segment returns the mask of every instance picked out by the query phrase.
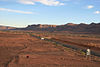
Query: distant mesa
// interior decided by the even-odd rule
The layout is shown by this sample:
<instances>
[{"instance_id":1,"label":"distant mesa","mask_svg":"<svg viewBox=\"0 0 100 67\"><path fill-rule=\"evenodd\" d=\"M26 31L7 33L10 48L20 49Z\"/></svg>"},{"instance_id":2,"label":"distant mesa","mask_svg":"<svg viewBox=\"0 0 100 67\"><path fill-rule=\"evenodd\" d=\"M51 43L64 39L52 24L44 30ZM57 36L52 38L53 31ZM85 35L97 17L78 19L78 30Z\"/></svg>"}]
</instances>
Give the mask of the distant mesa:
<instances>
[{"instance_id":1,"label":"distant mesa","mask_svg":"<svg viewBox=\"0 0 100 67\"><path fill-rule=\"evenodd\" d=\"M25 28L18 28L10 27L0 26L0 30L10 30L8 29L13 30L26 30L39 31L48 31L52 32L57 31L64 31L78 33L94 33L92 34L96 33L94 34L100 34L100 23L94 23L92 22L91 24L87 24L83 23L78 24L68 23L64 25L55 25L41 24L37 24L29 25Z\"/></svg>"},{"instance_id":2,"label":"distant mesa","mask_svg":"<svg viewBox=\"0 0 100 67\"><path fill-rule=\"evenodd\" d=\"M78 24L70 23L65 24L68 26L73 26Z\"/></svg>"},{"instance_id":3,"label":"distant mesa","mask_svg":"<svg viewBox=\"0 0 100 67\"><path fill-rule=\"evenodd\" d=\"M15 27L5 26L0 25L0 30L5 30L16 29Z\"/></svg>"},{"instance_id":4,"label":"distant mesa","mask_svg":"<svg viewBox=\"0 0 100 67\"><path fill-rule=\"evenodd\" d=\"M100 27L100 23L94 23L92 22L91 24L79 23L81 24L68 23L64 25L44 25L40 24L34 25L29 25L25 28L24 29L24 30L28 30L39 31L65 31L72 32L76 32L80 33L78 32L85 33L98 33L96 34L100 33L100 29L99 31Z\"/></svg>"},{"instance_id":5,"label":"distant mesa","mask_svg":"<svg viewBox=\"0 0 100 67\"><path fill-rule=\"evenodd\" d=\"M45 28L56 27L58 25L45 25L39 24L35 25L36 24L32 25L28 25L27 29L28 28L32 27L35 28L33 27L38 28Z\"/></svg>"}]
</instances>

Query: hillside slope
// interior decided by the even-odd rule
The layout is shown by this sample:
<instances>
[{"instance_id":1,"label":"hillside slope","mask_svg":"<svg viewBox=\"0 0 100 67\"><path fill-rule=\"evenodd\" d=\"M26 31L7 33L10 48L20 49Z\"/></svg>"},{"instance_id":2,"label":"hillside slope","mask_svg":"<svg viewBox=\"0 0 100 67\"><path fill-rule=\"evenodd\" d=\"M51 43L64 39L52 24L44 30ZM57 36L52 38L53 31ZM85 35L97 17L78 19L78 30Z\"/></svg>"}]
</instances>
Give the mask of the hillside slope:
<instances>
[{"instance_id":1,"label":"hillside slope","mask_svg":"<svg viewBox=\"0 0 100 67\"><path fill-rule=\"evenodd\" d=\"M15 29L15 27L3 26L0 25L0 30L4 30Z\"/></svg>"},{"instance_id":2,"label":"hillside slope","mask_svg":"<svg viewBox=\"0 0 100 67\"><path fill-rule=\"evenodd\" d=\"M69 24L61 25L40 25L42 24L34 25L29 25L25 28L17 28L14 30L27 30L40 31L64 31L78 33L91 33L100 34L100 29L99 31L100 27L100 23L96 23L86 24L82 24L84 23L79 24L67 23Z\"/></svg>"}]
</instances>

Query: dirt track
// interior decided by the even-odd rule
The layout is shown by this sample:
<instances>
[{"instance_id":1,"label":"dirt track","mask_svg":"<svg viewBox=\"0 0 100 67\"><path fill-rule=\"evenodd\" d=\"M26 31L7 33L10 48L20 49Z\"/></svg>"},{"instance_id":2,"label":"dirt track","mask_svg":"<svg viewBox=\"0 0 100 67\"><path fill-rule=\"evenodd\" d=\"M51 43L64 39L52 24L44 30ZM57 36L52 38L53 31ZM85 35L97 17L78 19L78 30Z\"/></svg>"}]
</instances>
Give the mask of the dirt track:
<instances>
[{"instance_id":1,"label":"dirt track","mask_svg":"<svg viewBox=\"0 0 100 67\"><path fill-rule=\"evenodd\" d=\"M1 40L0 45L0 67L100 67L100 62L96 62L89 60L88 60L82 55L78 54L78 53L68 49L69 50L64 50L65 48L61 46L57 46L49 42L42 40L31 37L28 35L14 34L14 37L13 34L8 34L7 32L7 35L3 36L3 32L1 37L0 35L0 42ZM27 57L28 55L28 59Z\"/></svg>"}]
</instances>

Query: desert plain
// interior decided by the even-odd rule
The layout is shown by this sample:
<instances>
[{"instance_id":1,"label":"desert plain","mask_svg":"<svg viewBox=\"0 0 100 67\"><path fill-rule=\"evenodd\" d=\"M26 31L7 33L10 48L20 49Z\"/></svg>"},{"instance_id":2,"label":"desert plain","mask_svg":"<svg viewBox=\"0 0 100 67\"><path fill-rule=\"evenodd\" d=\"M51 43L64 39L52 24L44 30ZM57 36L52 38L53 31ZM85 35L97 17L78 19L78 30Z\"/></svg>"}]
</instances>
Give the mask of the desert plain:
<instances>
[{"instance_id":1,"label":"desert plain","mask_svg":"<svg viewBox=\"0 0 100 67\"><path fill-rule=\"evenodd\" d=\"M0 31L0 67L100 67L100 57L94 55L89 59L86 58L85 54L81 53L83 52L76 51L70 48L55 44L49 41L44 40L31 36L28 31L28 33L24 32L18 32L14 31L8 32L4 31ZM32 32L32 35L48 38L57 40L58 41L65 43L63 44L68 44L75 45L73 44L80 46L81 44L83 48L88 46L92 47L92 50L99 52L100 48L100 40L99 38L89 37L68 35L64 36L64 35L54 33L50 33ZM92 41L93 45L91 45L91 43Z\"/></svg>"}]
</instances>

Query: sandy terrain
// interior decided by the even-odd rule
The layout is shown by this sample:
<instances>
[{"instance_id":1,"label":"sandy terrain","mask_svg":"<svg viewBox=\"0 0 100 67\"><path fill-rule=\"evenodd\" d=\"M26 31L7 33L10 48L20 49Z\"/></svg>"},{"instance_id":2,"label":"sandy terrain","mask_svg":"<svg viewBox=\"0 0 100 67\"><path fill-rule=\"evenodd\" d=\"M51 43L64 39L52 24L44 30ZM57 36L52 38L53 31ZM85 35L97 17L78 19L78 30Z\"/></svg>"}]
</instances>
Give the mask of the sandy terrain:
<instances>
[{"instance_id":1,"label":"sandy terrain","mask_svg":"<svg viewBox=\"0 0 100 67\"><path fill-rule=\"evenodd\" d=\"M100 62L98 61L87 60L86 57L76 52L71 50L72 49L65 50L65 47L60 46L56 46L56 45L47 41L41 40L34 37L32 37L27 34L23 34L17 33L19 34L9 33L4 33L0 32L0 67L100 67Z\"/></svg>"}]
</instances>

